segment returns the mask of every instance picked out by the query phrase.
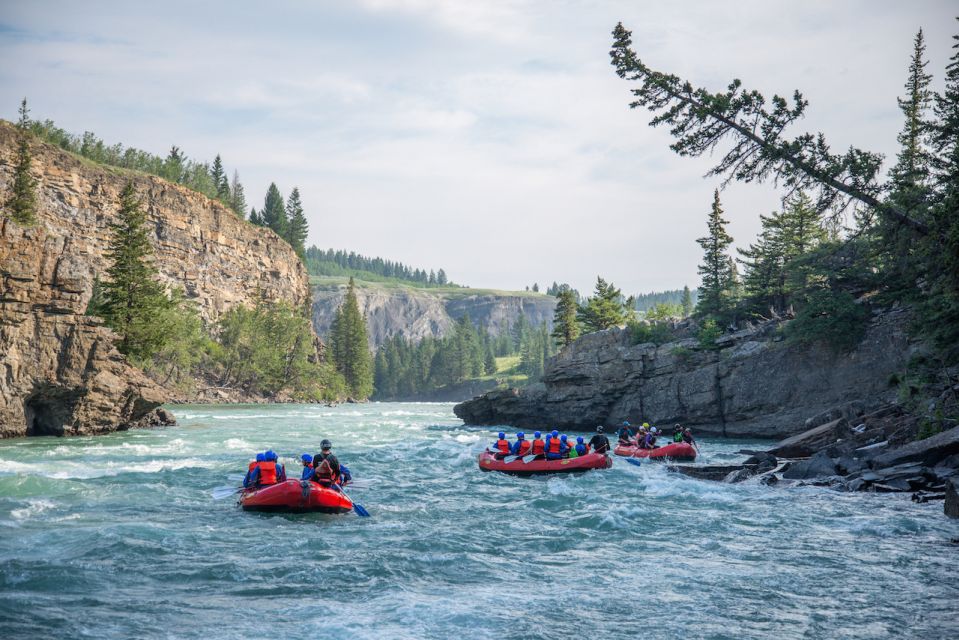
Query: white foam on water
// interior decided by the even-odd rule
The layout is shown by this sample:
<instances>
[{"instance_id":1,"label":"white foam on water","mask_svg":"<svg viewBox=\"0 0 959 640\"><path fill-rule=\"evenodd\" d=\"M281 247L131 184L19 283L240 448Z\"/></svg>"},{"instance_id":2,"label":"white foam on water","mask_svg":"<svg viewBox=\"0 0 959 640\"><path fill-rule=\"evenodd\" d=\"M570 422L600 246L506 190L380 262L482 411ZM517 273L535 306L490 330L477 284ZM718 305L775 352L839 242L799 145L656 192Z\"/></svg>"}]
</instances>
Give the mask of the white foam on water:
<instances>
[{"instance_id":1,"label":"white foam on water","mask_svg":"<svg viewBox=\"0 0 959 640\"><path fill-rule=\"evenodd\" d=\"M30 499L27 506L19 509L15 509L11 511L11 516L17 520L27 520L48 510L56 508L56 504L51 501L43 499Z\"/></svg>"},{"instance_id":2,"label":"white foam on water","mask_svg":"<svg viewBox=\"0 0 959 640\"><path fill-rule=\"evenodd\" d=\"M480 441L480 436L474 435L461 434L457 435L453 438L457 443L470 444L475 443Z\"/></svg>"},{"instance_id":3,"label":"white foam on water","mask_svg":"<svg viewBox=\"0 0 959 640\"><path fill-rule=\"evenodd\" d=\"M81 462L73 461L60 462L26 463L15 461L4 461L4 472L12 471L12 475L29 475L46 477L56 479L89 479L103 477L111 477L127 473L152 473L189 468L212 468L216 466L216 462L195 458L181 458L183 459L111 462L94 465L85 461Z\"/></svg>"},{"instance_id":4,"label":"white foam on water","mask_svg":"<svg viewBox=\"0 0 959 640\"><path fill-rule=\"evenodd\" d=\"M253 445L245 440L238 438L230 438L225 441L223 446L227 449L234 450L253 450Z\"/></svg>"}]
</instances>

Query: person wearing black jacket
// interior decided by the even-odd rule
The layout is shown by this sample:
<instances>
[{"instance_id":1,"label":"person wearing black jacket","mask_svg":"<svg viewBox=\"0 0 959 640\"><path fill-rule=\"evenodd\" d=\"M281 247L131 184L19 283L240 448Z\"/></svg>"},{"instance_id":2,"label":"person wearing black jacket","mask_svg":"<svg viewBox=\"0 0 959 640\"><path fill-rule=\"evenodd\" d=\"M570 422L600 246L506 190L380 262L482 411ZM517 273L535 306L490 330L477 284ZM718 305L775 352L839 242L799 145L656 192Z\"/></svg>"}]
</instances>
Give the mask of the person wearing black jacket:
<instances>
[{"instance_id":1,"label":"person wearing black jacket","mask_svg":"<svg viewBox=\"0 0 959 640\"><path fill-rule=\"evenodd\" d=\"M332 444L328 439L321 440L321 453L313 457L313 467L314 471L313 480L326 486L340 483L340 465L338 460L335 455L331 452ZM328 467L329 473L325 472Z\"/></svg>"},{"instance_id":2,"label":"person wearing black jacket","mask_svg":"<svg viewBox=\"0 0 959 640\"><path fill-rule=\"evenodd\" d=\"M604 427L600 425L596 427L596 434L591 439L589 443L590 451L597 453L608 454L610 447L609 439L604 434Z\"/></svg>"}]
</instances>

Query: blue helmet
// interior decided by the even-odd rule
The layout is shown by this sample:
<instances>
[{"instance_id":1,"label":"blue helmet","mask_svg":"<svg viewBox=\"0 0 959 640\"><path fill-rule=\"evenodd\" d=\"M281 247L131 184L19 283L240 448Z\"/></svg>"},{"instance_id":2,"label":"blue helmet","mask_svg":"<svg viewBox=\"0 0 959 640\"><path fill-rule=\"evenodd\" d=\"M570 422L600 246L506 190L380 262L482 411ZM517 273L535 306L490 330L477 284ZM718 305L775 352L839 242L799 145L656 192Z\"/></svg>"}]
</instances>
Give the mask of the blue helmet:
<instances>
[{"instance_id":1,"label":"blue helmet","mask_svg":"<svg viewBox=\"0 0 959 640\"><path fill-rule=\"evenodd\" d=\"M525 437L525 436L524 432L519 432L516 434L516 438L519 439L524 439Z\"/></svg>"},{"instance_id":2,"label":"blue helmet","mask_svg":"<svg viewBox=\"0 0 959 640\"><path fill-rule=\"evenodd\" d=\"M269 450L265 453L265 457L267 461L276 461L278 458L277 454L271 450Z\"/></svg>"},{"instance_id":3,"label":"blue helmet","mask_svg":"<svg viewBox=\"0 0 959 640\"><path fill-rule=\"evenodd\" d=\"M505 433L503 432L499 432L498 437L501 439L505 439Z\"/></svg>"},{"instance_id":4,"label":"blue helmet","mask_svg":"<svg viewBox=\"0 0 959 640\"><path fill-rule=\"evenodd\" d=\"M540 438L541 436L541 432L539 431L535 431L534 434L534 438Z\"/></svg>"},{"instance_id":5,"label":"blue helmet","mask_svg":"<svg viewBox=\"0 0 959 640\"><path fill-rule=\"evenodd\" d=\"M309 453L305 453L301 455L301 460L308 463L312 461L312 457Z\"/></svg>"},{"instance_id":6,"label":"blue helmet","mask_svg":"<svg viewBox=\"0 0 959 640\"><path fill-rule=\"evenodd\" d=\"M559 435L559 434L558 430L554 430L551 432L551 436L554 437L558 437Z\"/></svg>"},{"instance_id":7,"label":"blue helmet","mask_svg":"<svg viewBox=\"0 0 959 640\"><path fill-rule=\"evenodd\" d=\"M631 426L629 422L628 421L624 421L623 424L623 426Z\"/></svg>"},{"instance_id":8,"label":"blue helmet","mask_svg":"<svg viewBox=\"0 0 959 640\"><path fill-rule=\"evenodd\" d=\"M566 442L568 438L566 434L563 434L560 438L560 440Z\"/></svg>"},{"instance_id":9,"label":"blue helmet","mask_svg":"<svg viewBox=\"0 0 959 640\"><path fill-rule=\"evenodd\" d=\"M256 461L258 462L262 462L266 461L266 458L265 453L257 453L256 456Z\"/></svg>"},{"instance_id":10,"label":"blue helmet","mask_svg":"<svg viewBox=\"0 0 959 640\"><path fill-rule=\"evenodd\" d=\"M577 443L582 444L584 443L584 439L581 435L580 437L577 437Z\"/></svg>"}]
</instances>

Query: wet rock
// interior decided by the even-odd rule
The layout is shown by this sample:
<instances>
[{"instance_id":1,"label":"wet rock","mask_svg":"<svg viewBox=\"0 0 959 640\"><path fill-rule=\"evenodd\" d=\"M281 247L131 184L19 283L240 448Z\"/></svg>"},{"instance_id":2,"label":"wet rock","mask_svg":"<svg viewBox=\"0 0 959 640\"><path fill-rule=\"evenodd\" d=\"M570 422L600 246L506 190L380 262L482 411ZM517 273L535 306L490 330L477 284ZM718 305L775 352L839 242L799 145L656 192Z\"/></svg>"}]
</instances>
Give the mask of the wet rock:
<instances>
[{"instance_id":1,"label":"wet rock","mask_svg":"<svg viewBox=\"0 0 959 640\"><path fill-rule=\"evenodd\" d=\"M783 474L783 478L789 479L804 480L837 475L837 467L834 461L823 453L819 453L806 460L794 462Z\"/></svg>"},{"instance_id":2,"label":"wet rock","mask_svg":"<svg viewBox=\"0 0 959 640\"><path fill-rule=\"evenodd\" d=\"M769 486L775 485L779 483L780 479L776 474L772 473L768 473L759 477L759 482L764 485Z\"/></svg>"},{"instance_id":3,"label":"wet rock","mask_svg":"<svg viewBox=\"0 0 959 640\"><path fill-rule=\"evenodd\" d=\"M760 474L765 473L774 469L778 466L779 462L775 455L764 452L757 452L745 461L744 464L746 465L755 467L754 474Z\"/></svg>"},{"instance_id":4,"label":"wet rock","mask_svg":"<svg viewBox=\"0 0 959 640\"><path fill-rule=\"evenodd\" d=\"M861 471L867 467L866 461L848 456L842 456L837 461L838 472L843 475L849 475Z\"/></svg>"},{"instance_id":5,"label":"wet rock","mask_svg":"<svg viewBox=\"0 0 959 640\"><path fill-rule=\"evenodd\" d=\"M878 455L870 462L874 469L897 466L906 463L920 463L925 466L932 467L959 453L959 427L955 427L949 430L919 441L912 442L896 449Z\"/></svg>"},{"instance_id":6,"label":"wet rock","mask_svg":"<svg viewBox=\"0 0 959 640\"><path fill-rule=\"evenodd\" d=\"M738 470L732 471L723 479L723 483L740 483L752 477L754 473L750 468L743 468Z\"/></svg>"},{"instance_id":7,"label":"wet rock","mask_svg":"<svg viewBox=\"0 0 959 640\"><path fill-rule=\"evenodd\" d=\"M776 456L793 458L810 456L818 451L852 435L848 422L844 417L830 422L820 425L796 435L783 440L770 450L769 453Z\"/></svg>"},{"instance_id":8,"label":"wet rock","mask_svg":"<svg viewBox=\"0 0 959 640\"><path fill-rule=\"evenodd\" d=\"M944 512L947 517L954 518L959 518L959 478L951 478L946 484Z\"/></svg>"},{"instance_id":9,"label":"wet rock","mask_svg":"<svg viewBox=\"0 0 959 640\"><path fill-rule=\"evenodd\" d=\"M746 468L742 465L705 465L701 466L679 465L668 465L667 467L670 471L680 473L687 476L699 479L715 481L723 481L731 474Z\"/></svg>"}]
</instances>

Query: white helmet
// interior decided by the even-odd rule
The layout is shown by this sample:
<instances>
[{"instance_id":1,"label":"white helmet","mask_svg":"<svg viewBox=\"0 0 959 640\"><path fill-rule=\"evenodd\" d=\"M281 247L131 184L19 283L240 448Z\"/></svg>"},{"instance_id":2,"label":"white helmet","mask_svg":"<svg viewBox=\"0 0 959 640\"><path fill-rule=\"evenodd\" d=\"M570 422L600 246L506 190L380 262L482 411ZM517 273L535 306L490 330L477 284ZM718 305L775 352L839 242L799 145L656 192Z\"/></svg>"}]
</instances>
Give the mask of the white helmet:
<instances>
[{"instance_id":1,"label":"white helmet","mask_svg":"<svg viewBox=\"0 0 959 640\"><path fill-rule=\"evenodd\" d=\"M655 427L650 427L650 432L653 433L657 433L657 428Z\"/></svg>"}]
</instances>

